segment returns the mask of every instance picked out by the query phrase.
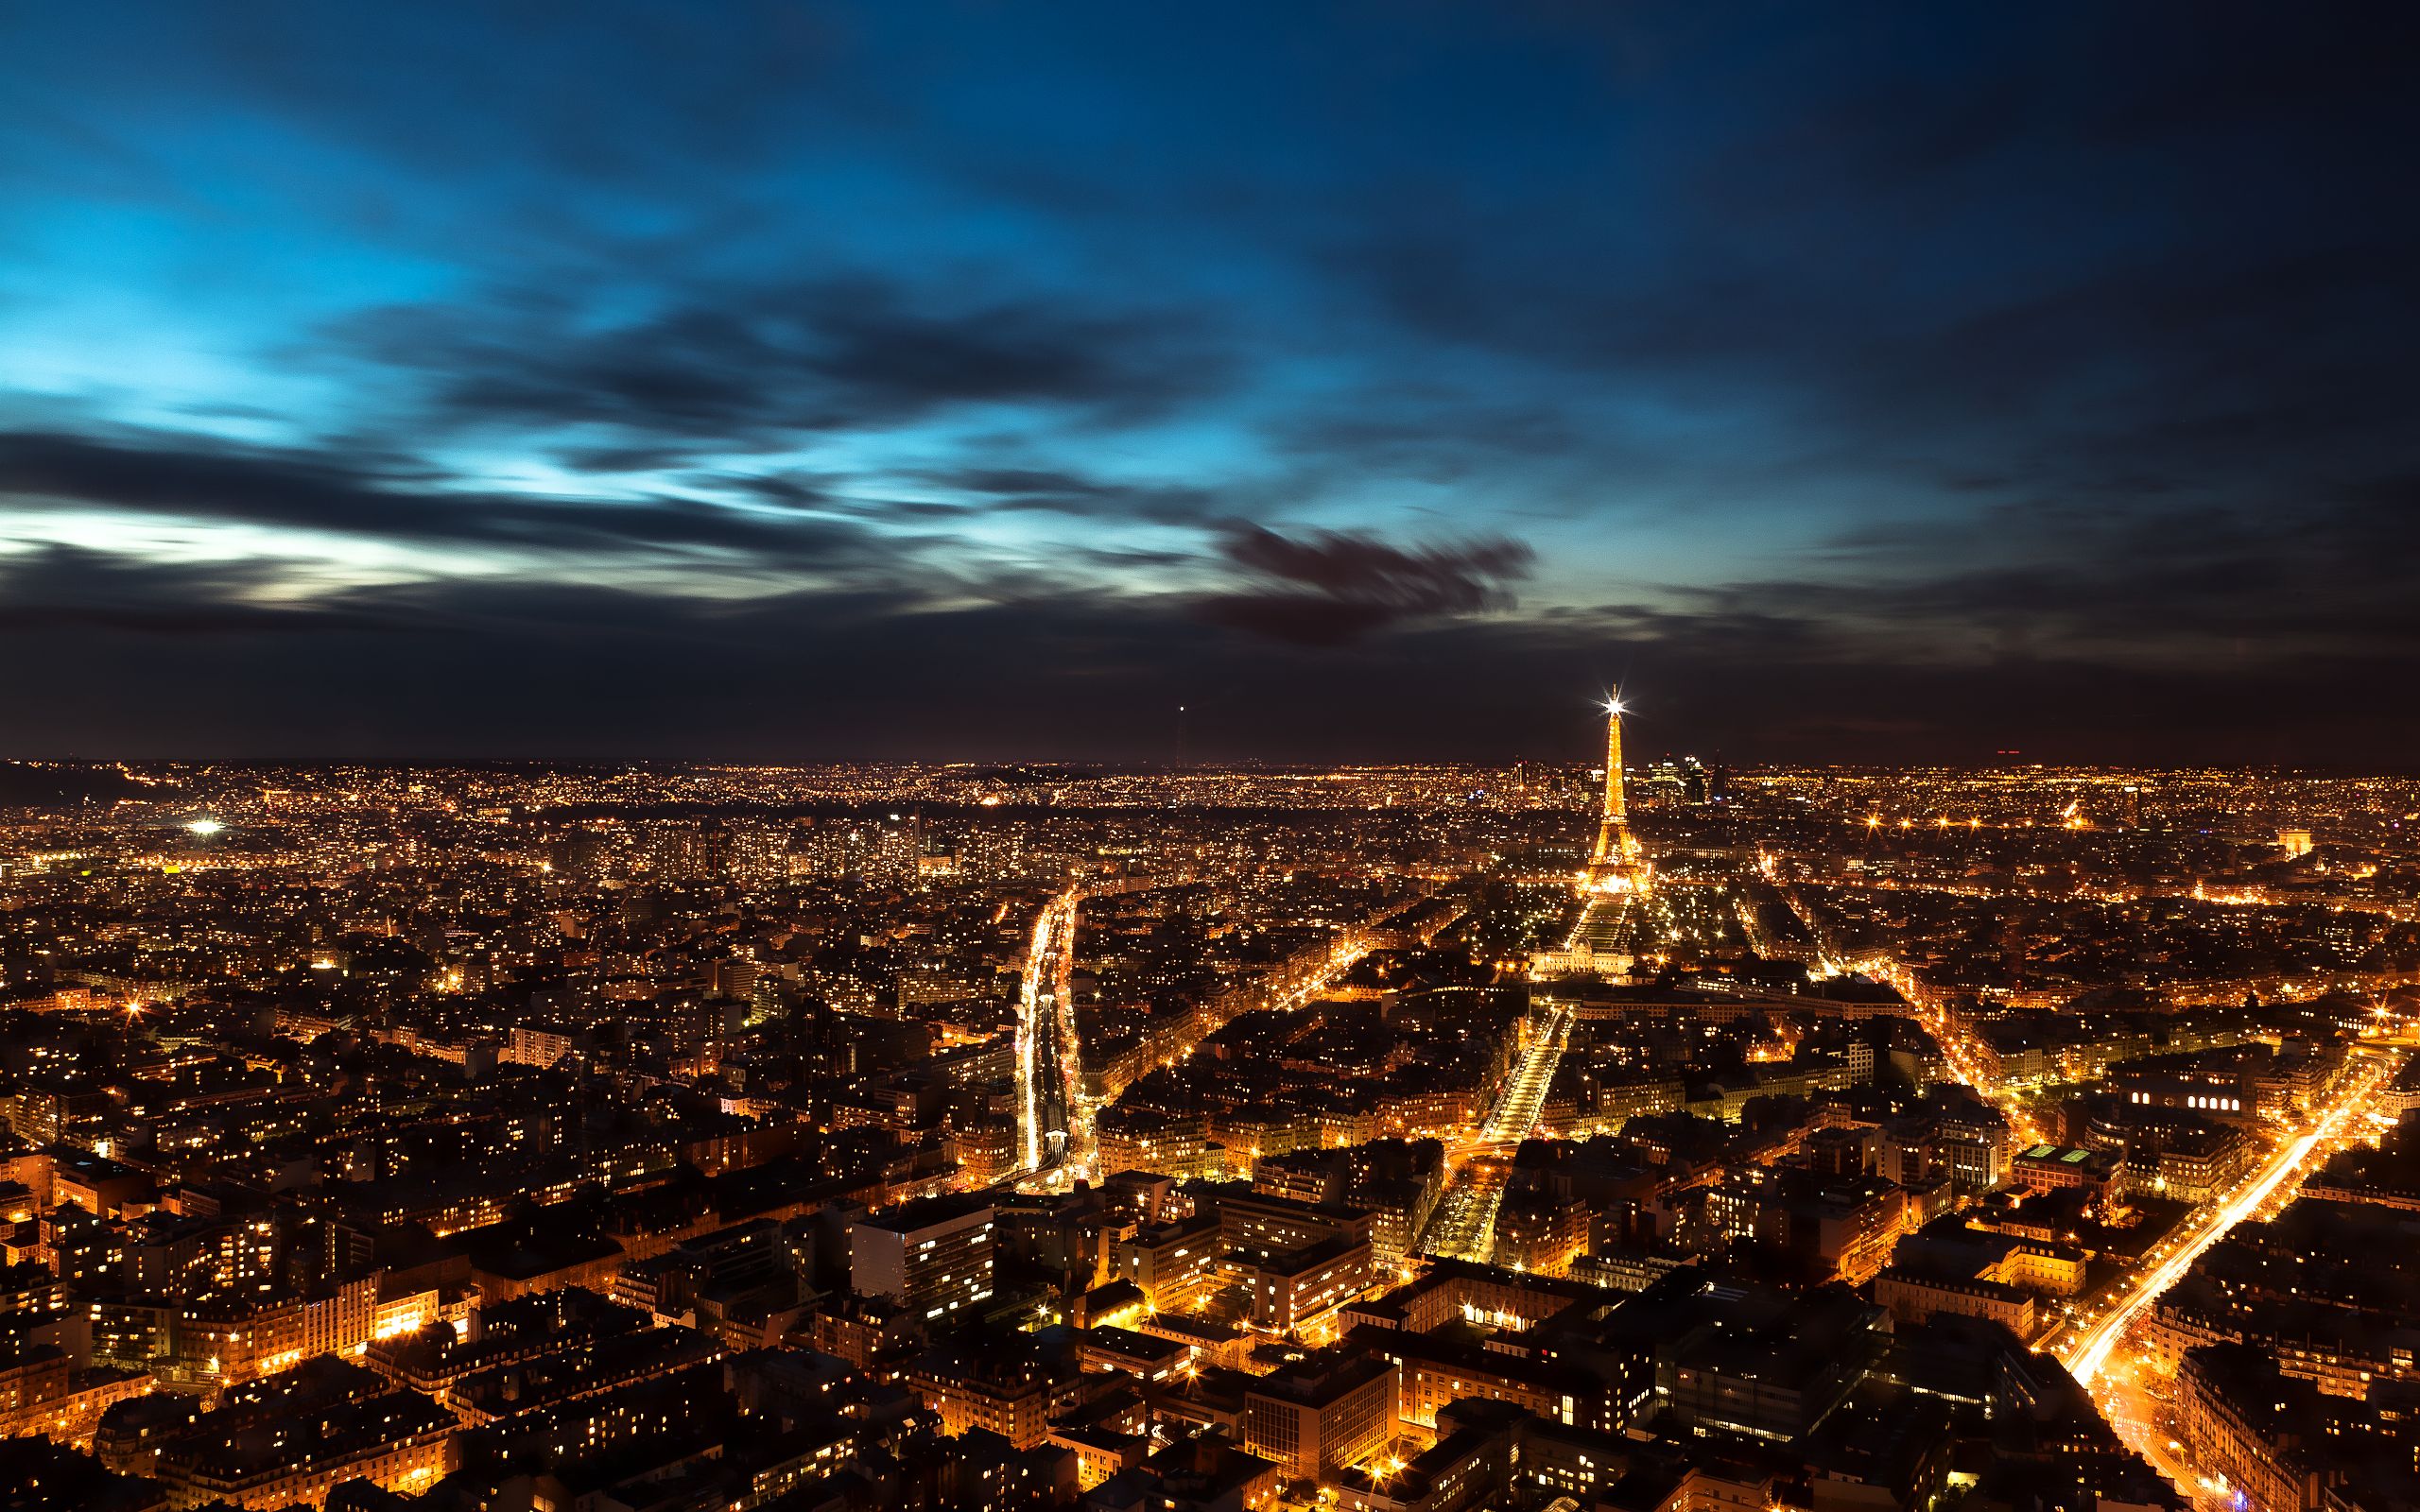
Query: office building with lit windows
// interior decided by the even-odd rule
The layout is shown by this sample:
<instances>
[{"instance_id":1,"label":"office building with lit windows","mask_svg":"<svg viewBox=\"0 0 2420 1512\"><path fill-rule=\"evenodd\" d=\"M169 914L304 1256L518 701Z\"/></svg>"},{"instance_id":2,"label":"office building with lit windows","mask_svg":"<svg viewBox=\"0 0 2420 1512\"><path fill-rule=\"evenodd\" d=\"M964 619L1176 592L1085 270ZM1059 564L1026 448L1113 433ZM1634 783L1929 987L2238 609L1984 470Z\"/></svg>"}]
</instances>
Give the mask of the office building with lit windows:
<instances>
[{"instance_id":1,"label":"office building with lit windows","mask_svg":"<svg viewBox=\"0 0 2420 1512\"><path fill-rule=\"evenodd\" d=\"M850 1237L850 1288L860 1297L882 1296L906 1304L914 1316L930 1322L968 1309L992 1297L994 1261L994 1210L989 1198L978 1196L939 1196L910 1202L857 1221Z\"/></svg>"},{"instance_id":2,"label":"office building with lit windows","mask_svg":"<svg viewBox=\"0 0 2420 1512\"><path fill-rule=\"evenodd\" d=\"M1249 1452L1278 1463L1288 1476L1306 1478L1356 1461L1384 1443L1395 1430L1399 1374L1393 1361L1359 1352L1331 1351L1256 1381L1245 1394L1241 1419L1244 1446Z\"/></svg>"}]
</instances>

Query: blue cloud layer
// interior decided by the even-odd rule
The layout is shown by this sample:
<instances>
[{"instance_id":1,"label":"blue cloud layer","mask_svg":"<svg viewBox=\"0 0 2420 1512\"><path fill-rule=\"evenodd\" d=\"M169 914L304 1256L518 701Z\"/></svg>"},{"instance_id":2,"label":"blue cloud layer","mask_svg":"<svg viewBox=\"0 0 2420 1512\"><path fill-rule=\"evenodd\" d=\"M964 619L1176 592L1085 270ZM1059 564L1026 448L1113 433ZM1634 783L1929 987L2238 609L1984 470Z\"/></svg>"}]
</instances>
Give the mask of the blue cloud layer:
<instances>
[{"instance_id":1,"label":"blue cloud layer","mask_svg":"<svg viewBox=\"0 0 2420 1512\"><path fill-rule=\"evenodd\" d=\"M296 626L398 647L392 679L475 641L499 667L560 667L562 636L604 612L633 672L669 671L700 647L747 669L845 655L860 676L804 713L697 731L700 748L1149 754L1115 715L1159 686L1236 700L1229 753L1547 752L1562 738L1562 685L1621 670L1667 684L1667 737L1757 754L2283 754L2186 716L2212 680L2334 704L2331 759L2405 761L2412 717L2369 690L2418 669L2411 594L2420 215L2401 163L2420 111L2397 77L2415 26L2407 9L2135 8L1144 8L1094 6L44 8L19 18L0 70L0 694L69 702L44 728L65 741L293 750L312 741L238 696L157 716L78 703L77 686L239 688L293 672ZM347 748L404 750L500 738L491 711L446 721L442 682L345 713ZM982 636L1000 706L983 733L908 733L956 635ZM510 744L659 747L666 724L632 677L618 723L566 707ZM2042 732L1980 728L2016 708ZM1400 728L1407 688L1434 717Z\"/></svg>"}]
</instances>

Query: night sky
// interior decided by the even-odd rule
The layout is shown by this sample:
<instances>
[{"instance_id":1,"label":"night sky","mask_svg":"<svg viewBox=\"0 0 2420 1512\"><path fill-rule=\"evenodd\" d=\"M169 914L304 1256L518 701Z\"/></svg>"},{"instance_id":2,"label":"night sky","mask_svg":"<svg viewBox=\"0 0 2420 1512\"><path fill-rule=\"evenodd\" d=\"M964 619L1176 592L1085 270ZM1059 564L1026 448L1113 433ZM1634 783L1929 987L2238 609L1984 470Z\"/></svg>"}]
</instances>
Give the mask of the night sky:
<instances>
[{"instance_id":1,"label":"night sky","mask_svg":"<svg viewBox=\"0 0 2420 1512\"><path fill-rule=\"evenodd\" d=\"M1633 749L1752 760L2255 761L2409 769L2420 761L2420 91L2408 6L1370 4L327 5L12 6L0 76L0 755L1112 759L1586 758L1593 699L1616 678L1636 706Z\"/></svg>"}]
</instances>

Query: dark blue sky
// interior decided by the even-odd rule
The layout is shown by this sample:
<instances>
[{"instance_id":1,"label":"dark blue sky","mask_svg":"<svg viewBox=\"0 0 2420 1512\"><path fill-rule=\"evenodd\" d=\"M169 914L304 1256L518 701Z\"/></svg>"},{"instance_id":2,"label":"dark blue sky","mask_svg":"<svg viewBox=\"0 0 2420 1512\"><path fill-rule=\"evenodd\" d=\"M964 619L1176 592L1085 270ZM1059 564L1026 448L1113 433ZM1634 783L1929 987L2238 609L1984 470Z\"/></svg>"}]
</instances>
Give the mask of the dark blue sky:
<instances>
[{"instance_id":1,"label":"dark blue sky","mask_svg":"<svg viewBox=\"0 0 2420 1512\"><path fill-rule=\"evenodd\" d=\"M2408 766L2420 724L2420 404L2413 41L2409 8L887 4L854 6L243 5L19 8L0 71L0 683L10 753L1166 757L1184 704L1195 757L1584 756L1589 695L1619 676L1639 706L1638 745L1754 758L2255 760Z\"/></svg>"}]
</instances>

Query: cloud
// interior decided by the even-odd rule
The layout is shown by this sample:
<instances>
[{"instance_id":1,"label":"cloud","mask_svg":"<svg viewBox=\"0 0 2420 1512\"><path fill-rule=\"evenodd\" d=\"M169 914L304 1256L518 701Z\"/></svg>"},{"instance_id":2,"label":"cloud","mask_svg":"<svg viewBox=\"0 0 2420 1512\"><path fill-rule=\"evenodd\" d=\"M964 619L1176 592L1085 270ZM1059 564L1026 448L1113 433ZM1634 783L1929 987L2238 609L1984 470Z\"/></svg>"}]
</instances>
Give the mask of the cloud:
<instances>
[{"instance_id":1,"label":"cloud","mask_svg":"<svg viewBox=\"0 0 2420 1512\"><path fill-rule=\"evenodd\" d=\"M1265 585L1202 596L1195 607L1203 619L1314 647L1342 644L1407 621L1511 608L1510 583L1528 575L1534 558L1527 544L1501 537L1405 549L1364 533L1323 531L1290 538L1256 524L1238 523L1226 527L1219 542L1227 561Z\"/></svg>"},{"instance_id":2,"label":"cloud","mask_svg":"<svg viewBox=\"0 0 2420 1512\"><path fill-rule=\"evenodd\" d=\"M1546 754L1585 747L1583 692L1616 674L1642 698L1641 737L1771 754L1951 757L2012 744L2084 755L2409 757L2413 652L2420 382L2420 201L2397 194L2420 94L2398 86L2419 11L2364 5L2308 15L2221 6L1866 9L1737 17L1555 7L1290 23L1283 50L1256 29L968 11L945 58L897 7L582 26L439 6L406 26L334 7L231 43L169 16L120 34L53 7L0 71L28 101L15 150L30 290L6 312L36 394L0 395L0 499L12 516L97 510L251 562L199 567L51 550L8 554L0 679L81 734L399 751L445 743L596 750L1150 753L1165 694L1220 710L1236 756ZM394 543L423 582L334 592L312 576L329 533ZM2256 696L2298 712L2272 750L2204 705ZM307 676L343 719L321 742L285 692ZM249 446L144 428L166 414L287 443ZM182 121L244 122L197 147ZM446 581L464 557L510 582ZM562 499L510 482L571 472Z\"/></svg>"},{"instance_id":3,"label":"cloud","mask_svg":"<svg viewBox=\"0 0 2420 1512\"><path fill-rule=\"evenodd\" d=\"M2397 464L2420 384L2405 355L2420 334L2420 211L2376 189L2401 172L2398 143L2420 129L2420 100L2389 77L2420 27L2408 8L2357 7L2308 26L2278 26L2273 11L2222 6L2205 27L2153 6L1910 16L1852 10L1817 33L1775 34L1776 51L1717 48L1633 91L1637 129L1607 128L1629 154L1597 199L1552 174L1496 191L1423 183L1368 196L1318 249L1321 266L1437 371L1484 368L1511 393L1547 391L1577 414L1612 404L1670 464L1748 507L1952 513L1945 476L2004 478L1992 496L2054 496L2127 507L2154 491L2291 508L2326 466L2362 472ZM1703 115L1655 93L1658 82L1724 103ZM1509 223L1551 232L1501 236Z\"/></svg>"},{"instance_id":4,"label":"cloud","mask_svg":"<svg viewBox=\"0 0 2420 1512\"><path fill-rule=\"evenodd\" d=\"M2247 657L2277 661L2311 651L2400 656L2420 652L2420 602L2411 593L2406 565L2420 552L2420 480L2401 473L2314 488L2290 507L2177 501L2157 492L2131 510L2026 501L1891 532L1862 531L1840 544L1843 570L1819 578L1742 580L1687 594L1695 602L1724 612L1749 606L1965 654L1978 646L2022 646L2127 664Z\"/></svg>"},{"instance_id":5,"label":"cloud","mask_svg":"<svg viewBox=\"0 0 2420 1512\"><path fill-rule=\"evenodd\" d=\"M1600 424L1589 435L1557 405L1544 401L1512 404L1429 386L1410 390L1398 386L1376 386L1348 394L1316 407L1288 414L1269 427L1271 439L1283 452L1312 466L1409 476L1433 484L1448 485L1485 476L1492 470L1570 456L1585 449L1603 454L1619 438L1607 436Z\"/></svg>"},{"instance_id":6,"label":"cloud","mask_svg":"<svg viewBox=\"0 0 2420 1512\"><path fill-rule=\"evenodd\" d=\"M164 562L50 542L0 556L0 632L97 631L157 635L273 634L326 627L333 620L324 609L281 607L259 596L279 586L282 575L276 564L259 561L187 563Z\"/></svg>"},{"instance_id":7,"label":"cloud","mask_svg":"<svg viewBox=\"0 0 2420 1512\"><path fill-rule=\"evenodd\" d=\"M994 466L971 466L921 471L919 480L965 499L971 507L994 511L1052 513L1091 520L1174 526L1197 526L1211 523L1228 509L1217 491L1191 486L1130 482L1098 477L1064 469Z\"/></svg>"},{"instance_id":8,"label":"cloud","mask_svg":"<svg viewBox=\"0 0 2420 1512\"><path fill-rule=\"evenodd\" d=\"M1190 600L1048 593L943 601L905 590L791 593L732 600L538 580L476 580L330 590L310 603L267 611L246 601L251 579L64 551L0 561L0 697L45 715L15 731L11 754L636 757L782 760L905 757L1166 760L1175 755L1175 704L1189 705L1191 756L1313 760L1584 760L1595 733L1588 695L1616 678L1639 707L1631 736L1643 756L1682 749L1729 760L1979 761L2007 747L2048 761L2278 761L2409 766L2409 715L2378 691L2410 684L2420 657L2292 649L2126 665L2050 649L1962 652L1844 633L1837 623L1787 610L1597 609L1515 616L1404 615L1320 652L1207 619ZM1300 541L1276 562L1322 582L1362 583L1367 576Z\"/></svg>"},{"instance_id":9,"label":"cloud","mask_svg":"<svg viewBox=\"0 0 2420 1512\"><path fill-rule=\"evenodd\" d=\"M486 545L553 554L739 554L792 566L838 566L895 551L854 524L817 517L735 509L694 499L658 496L633 500L565 499L452 488L419 468L350 462L322 452L236 448L188 437L144 433L108 439L57 431L0 433L0 493L29 508L46 504L130 512L194 522L251 524L372 538L406 544Z\"/></svg>"},{"instance_id":10,"label":"cloud","mask_svg":"<svg viewBox=\"0 0 2420 1512\"><path fill-rule=\"evenodd\" d=\"M575 460L618 462L779 445L831 431L901 426L951 410L994 405L1048 410L1080 424L1136 423L1224 385L1233 365L1197 318L1168 309L1099 305L1063 296L932 296L894 280L855 274L778 284L673 292L653 314L600 325L590 303L555 295L494 297L472 305L389 308L347 318L331 335L346 355L417 376L430 416L455 427L546 431L596 427L616 440L571 448Z\"/></svg>"}]
</instances>

